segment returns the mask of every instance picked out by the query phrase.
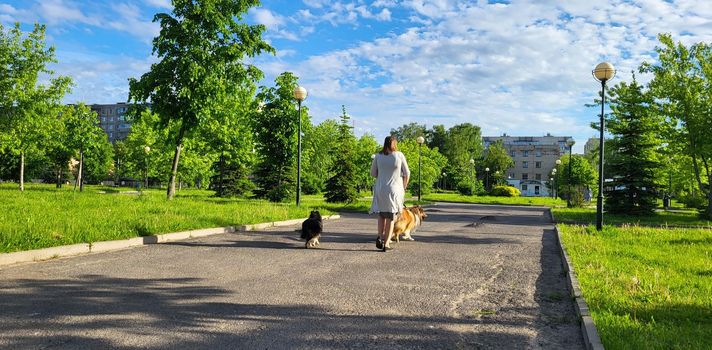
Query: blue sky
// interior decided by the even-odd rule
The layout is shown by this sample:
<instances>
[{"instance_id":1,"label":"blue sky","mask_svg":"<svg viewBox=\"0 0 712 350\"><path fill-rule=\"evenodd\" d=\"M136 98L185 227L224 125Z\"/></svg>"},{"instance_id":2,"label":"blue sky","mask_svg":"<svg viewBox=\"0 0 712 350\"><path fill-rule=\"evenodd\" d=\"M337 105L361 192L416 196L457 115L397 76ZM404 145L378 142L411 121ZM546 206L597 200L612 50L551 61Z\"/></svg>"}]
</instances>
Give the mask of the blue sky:
<instances>
[{"instance_id":1,"label":"blue sky","mask_svg":"<svg viewBox=\"0 0 712 350\"><path fill-rule=\"evenodd\" d=\"M552 0L522 1L392 0L265 0L244 17L247 22L264 24L268 27L265 37L277 50L277 55L257 57L253 62L265 72L264 84L271 85L275 76L284 71L293 71L310 93L307 102L316 123L338 116L343 103L354 120L357 134L370 133L381 139L393 128L409 122L452 125L465 122L481 125L484 135L494 136L503 134L535 136L547 133L574 137L577 141L574 151L581 152L586 139L596 134L588 125L597 118L596 110L584 107L595 95L600 86L591 76L591 70L599 61L611 61L619 71L613 83L632 79L630 74L642 61L653 61L657 33L666 32L687 44L712 41L712 1ZM139 77L157 59L152 55L151 40L158 32L158 26L150 21L155 13L170 11L170 0L103 0L89 1L67 0L0 0L0 23L7 25L19 20L27 29L35 22L47 23L48 42L56 47L59 63L53 67L57 73L71 76L75 82L74 90L64 102L110 103L127 100L128 77ZM650 78L638 75L644 83Z\"/></svg>"}]
</instances>

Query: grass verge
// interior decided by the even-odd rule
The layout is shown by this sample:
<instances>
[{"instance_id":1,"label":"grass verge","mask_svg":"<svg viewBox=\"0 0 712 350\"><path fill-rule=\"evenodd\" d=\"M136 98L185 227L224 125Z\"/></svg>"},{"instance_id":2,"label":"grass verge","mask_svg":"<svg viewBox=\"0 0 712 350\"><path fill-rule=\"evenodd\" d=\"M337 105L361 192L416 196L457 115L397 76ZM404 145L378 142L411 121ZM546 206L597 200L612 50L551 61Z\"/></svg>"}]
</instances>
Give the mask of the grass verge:
<instances>
[{"instance_id":1,"label":"grass verge","mask_svg":"<svg viewBox=\"0 0 712 350\"><path fill-rule=\"evenodd\" d=\"M572 260L584 295L604 345L608 349L712 349L712 229L672 229L605 226L603 231L597 232L594 227L559 225L567 251Z\"/></svg>"},{"instance_id":2,"label":"grass verge","mask_svg":"<svg viewBox=\"0 0 712 350\"><path fill-rule=\"evenodd\" d=\"M604 225L635 225L664 227L667 226L689 226L712 227L712 221L701 219L696 211L671 211L669 212L661 211L645 216L618 215L614 214L604 213ZM572 223L590 225L595 224L596 218L596 208L551 208L557 222L566 223Z\"/></svg>"},{"instance_id":3,"label":"grass verge","mask_svg":"<svg viewBox=\"0 0 712 350\"><path fill-rule=\"evenodd\" d=\"M272 203L267 201L247 199L225 199L211 197L212 191L186 189L179 191L173 201L167 201L163 190L148 190L139 195L129 189L106 188L98 186L86 186L84 192L73 192L70 187L58 190L50 185L28 184L25 193L19 192L16 184L1 184L0 189L0 253L28 250L64 245L122 239L203 228L230 226L285 220L306 217L311 209L319 209L324 216L340 210L367 211L371 201L364 199L349 205L325 203L321 196L304 196L300 208L293 203Z\"/></svg>"},{"instance_id":4,"label":"grass verge","mask_svg":"<svg viewBox=\"0 0 712 350\"><path fill-rule=\"evenodd\" d=\"M548 197L508 197L486 196L469 196L456 193L433 193L423 196L423 199L430 201L451 202L462 203L485 204L513 205L536 206L547 206L552 207L561 206L565 206L566 202L560 199L556 199Z\"/></svg>"}]
</instances>

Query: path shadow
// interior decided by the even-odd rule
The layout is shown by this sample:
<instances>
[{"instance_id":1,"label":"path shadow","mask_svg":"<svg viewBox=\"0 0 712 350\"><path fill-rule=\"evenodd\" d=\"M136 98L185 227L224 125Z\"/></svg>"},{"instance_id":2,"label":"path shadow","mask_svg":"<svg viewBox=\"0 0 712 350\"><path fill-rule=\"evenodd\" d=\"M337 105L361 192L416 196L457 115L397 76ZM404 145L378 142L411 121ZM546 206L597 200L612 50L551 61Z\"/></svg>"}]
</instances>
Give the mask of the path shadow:
<instances>
[{"instance_id":1,"label":"path shadow","mask_svg":"<svg viewBox=\"0 0 712 350\"><path fill-rule=\"evenodd\" d=\"M541 242L540 260L541 272L536 281L536 288L534 297L539 306L540 312L535 322L545 326L541 327L542 331L537 336L537 340L545 348L584 349L585 347L579 321L574 308L574 303L569 291L566 278L566 273L563 267L563 260L558 247L558 240L555 229L548 229L543 231ZM559 336L563 334L568 336Z\"/></svg>"},{"instance_id":2,"label":"path shadow","mask_svg":"<svg viewBox=\"0 0 712 350\"><path fill-rule=\"evenodd\" d=\"M440 316L422 317L360 313L340 314L318 305L298 305L296 300L279 305L230 302L231 291L222 288L201 285L203 280L192 278L159 279L113 278L97 275L84 275L74 279L19 279L3 281L4 289L0 299L0 347L11 349L45 348L62 349L168 349L172 348L193 349L390 349L434 349L477 348L479 339L483 337L500 341L502 348L524 348L530 339L521 335L505 331L478 334L464 338L461 333L453 332L450 327L471 321Z\"/></svg>"}]
</instances>

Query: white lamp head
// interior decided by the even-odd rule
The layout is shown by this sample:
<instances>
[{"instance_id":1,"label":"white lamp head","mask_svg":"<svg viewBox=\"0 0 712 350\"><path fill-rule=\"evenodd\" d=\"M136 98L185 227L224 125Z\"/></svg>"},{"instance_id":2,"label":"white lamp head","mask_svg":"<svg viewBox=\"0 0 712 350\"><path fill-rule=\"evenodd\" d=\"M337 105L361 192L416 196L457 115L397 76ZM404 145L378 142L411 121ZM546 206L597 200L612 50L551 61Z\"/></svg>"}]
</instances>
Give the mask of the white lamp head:
<instances>
[{"instance_id":1,"label":"white lamp head","mask_svg":"<svg viewBox=\"0 0 712 350\"><path fill-rule=\"evenodd\" d=\"M300 101L300 102L305 100L306 99L308 94L306 89L305 88L301 86L297 86L294 90L293 95L296 100Z\"/></svg>"},{"instance_id":2,"label":"white lamp head","mask_svg":"<svg viewBox=\"0 0 712 350\"><path fill-rule=\"evenodd\" d=\"M425 140L424 139L422 136L418 136L420 137L417 137L416 142L419 144L423 144Z\"/></svg>"},{"instance_id":3,"label":"white lamp head","mask_svg":"<svg viewBox=\"0 0 712 350\"><path fill-rule=\"evenodd\" d=\"M603 62L598 64L592 72L595 79L602 82L606 82L614 77L616 72L614 67L611 63L607 62Z\"/></svg>"}]
</instances>

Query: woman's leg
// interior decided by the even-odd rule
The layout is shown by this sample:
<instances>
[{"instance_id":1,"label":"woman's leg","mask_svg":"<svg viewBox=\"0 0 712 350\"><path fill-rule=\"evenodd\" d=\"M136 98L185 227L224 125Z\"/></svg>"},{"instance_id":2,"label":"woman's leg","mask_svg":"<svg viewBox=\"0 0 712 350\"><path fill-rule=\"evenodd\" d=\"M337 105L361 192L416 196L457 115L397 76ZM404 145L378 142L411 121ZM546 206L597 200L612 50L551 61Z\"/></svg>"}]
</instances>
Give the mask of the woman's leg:
<instances>
[{"instance_id":1,"label":"woman's leg","mask_svg":"<svg viewBox=\"0 0 712 350\"><path fill-rule=\"evenodd\" d=\"M394 225L394 219L385 219L384 226L384 243L385 247L389 247L390 249L390 241L393 233Z\"/></svg>"},{"instance_id":2,"label":"woman's leg","mask_svg":"<svg viewBox=\"0 0 712 350\"><path fill-rule=\"evenodd\" d=\"M384 238L385 234L384 228L385 226L385 220L387 220L379 215L377 219L378 227L378 237L382 239Z\"/></svg>"}]
</instances>

